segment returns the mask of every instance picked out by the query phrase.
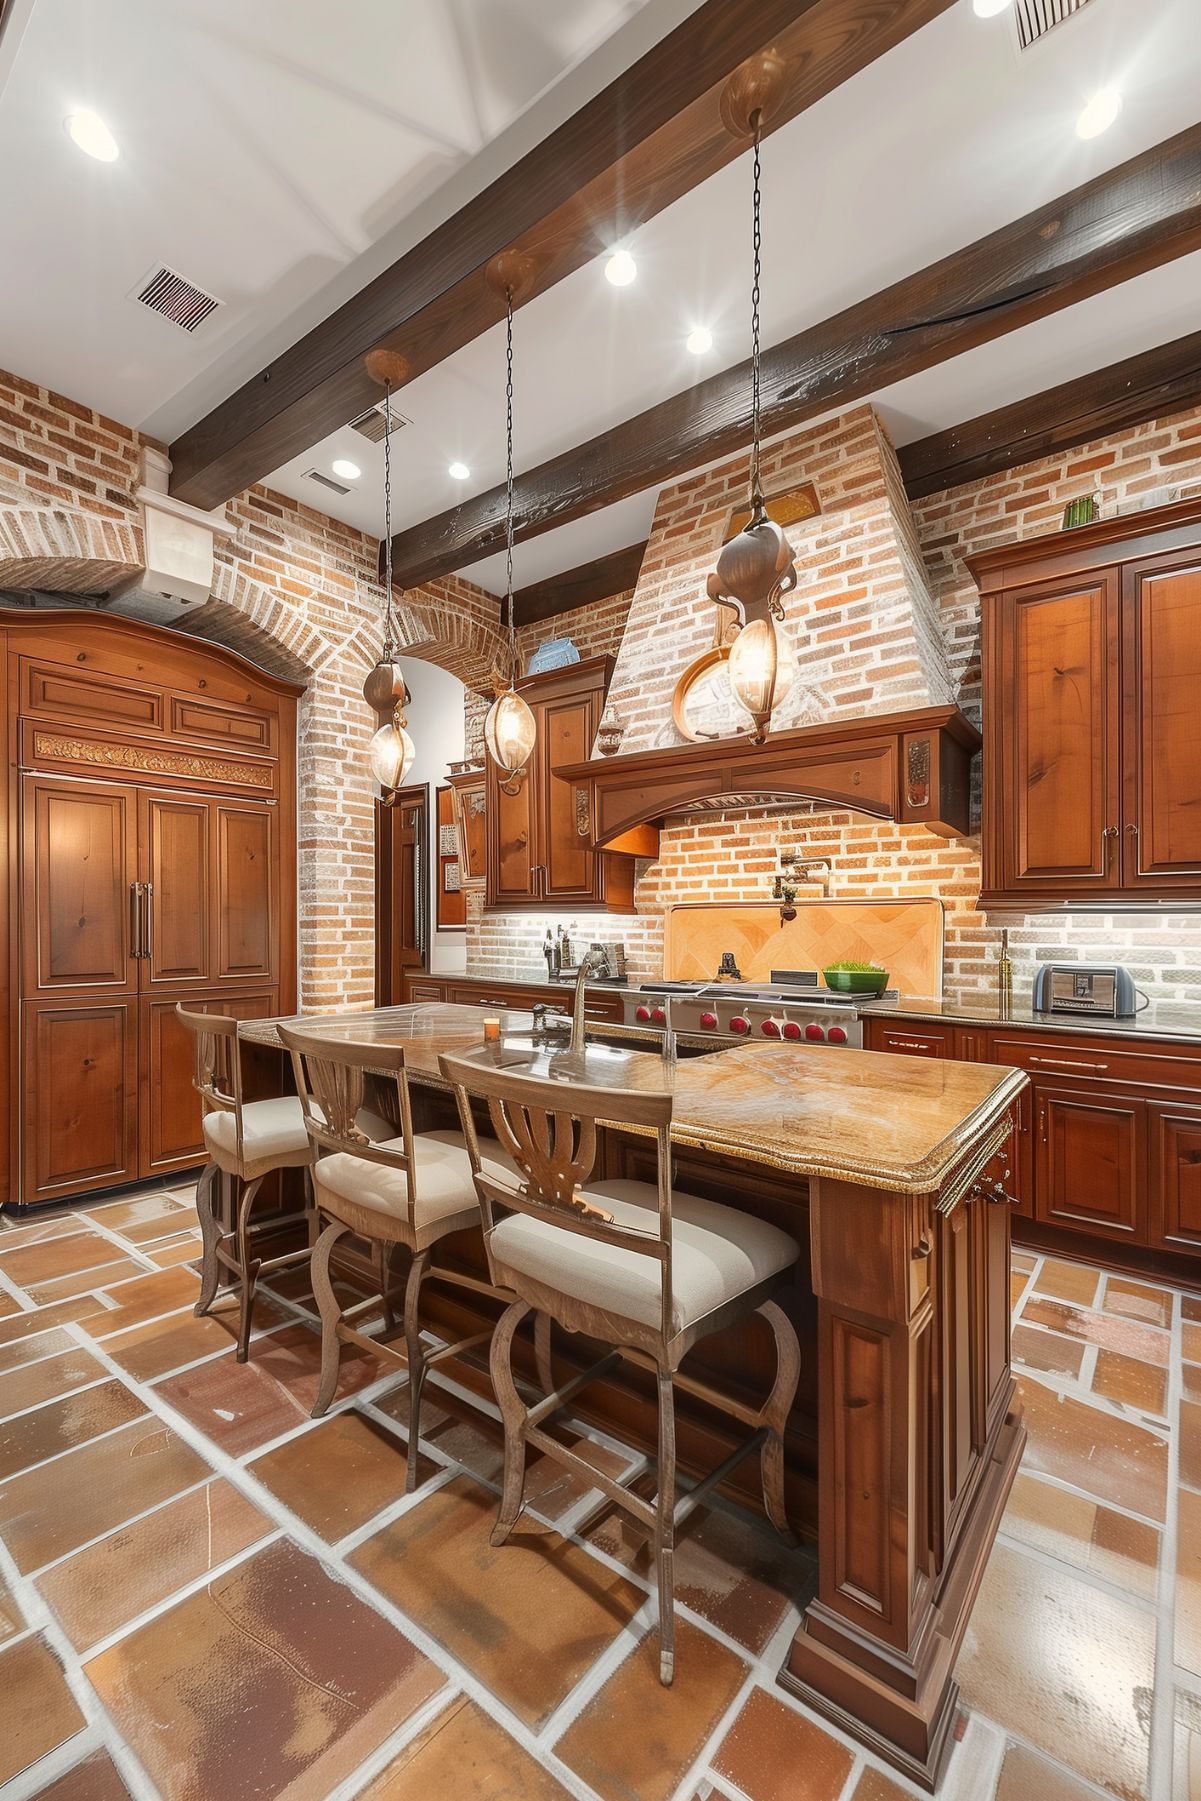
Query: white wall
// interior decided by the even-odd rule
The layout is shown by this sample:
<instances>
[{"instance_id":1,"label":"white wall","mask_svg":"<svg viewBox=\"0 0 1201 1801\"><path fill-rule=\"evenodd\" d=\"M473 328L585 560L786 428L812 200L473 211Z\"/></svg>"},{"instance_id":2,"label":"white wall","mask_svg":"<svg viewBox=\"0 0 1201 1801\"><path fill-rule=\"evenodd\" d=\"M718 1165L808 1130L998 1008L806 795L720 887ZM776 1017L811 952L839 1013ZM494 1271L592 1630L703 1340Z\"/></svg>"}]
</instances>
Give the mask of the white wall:
<instances>
[{"instance_id":1,"label":"white wall","mask_svg":"<svg viewBox=\"0 0 1201 1801\"><path fill-rule=\"evenodd\" d=\"M416 749L415 763L407 779L410 784L428 783L431 833L428 909L431 925L436 918L437 842L435 789L446 782L449 762L464 757L464 687L458 678L436 665L410 658L400 661L412 699L407 709L408 729ZM431 929L430 970L443 973L462 973L466 967L466 935L464 931L440 932Z\"/></svg>"}]
</instances>

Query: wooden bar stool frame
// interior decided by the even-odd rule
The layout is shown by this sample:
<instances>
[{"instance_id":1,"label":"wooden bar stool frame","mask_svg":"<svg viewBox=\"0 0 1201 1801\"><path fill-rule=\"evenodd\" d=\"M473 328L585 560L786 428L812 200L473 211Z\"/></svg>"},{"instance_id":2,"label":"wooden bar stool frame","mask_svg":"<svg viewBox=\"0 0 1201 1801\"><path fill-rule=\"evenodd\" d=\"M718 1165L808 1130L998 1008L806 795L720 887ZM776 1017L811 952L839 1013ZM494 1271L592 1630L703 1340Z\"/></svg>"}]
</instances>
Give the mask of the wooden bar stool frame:
<instances>
[{"instance_id":1,"label":"wooden bar stool frame","mask_svg":"<svg viewBox=\"0 0 1201 1801\"><path fill-rule=\"evenodd\" d=\"M410 1394L406 1491L412 1492L418 1479L420 1406L426 1374L440 1363L491 1341L490 1328L429 1351L422 1343L419 1309L423 1283L432 1278L494 1298L494 1288L478 1278L431 1264L436 1243L453 1232L479 1226L479 1207L474 1195L462 1211L420 1226L416 1219L418 1181L404 1048L399 1045L357 1045L280 1025L278 1034L292 1058L296 1086L315 1158L312 1174L319 1234L312 1255L313 1288L322 1322L321 1380L311 1417L322 1417L336 1392L341 1344L351 1343L408 1368ZM320 1173L323 1156L342 1153L404 1173L408 1196L408 1219L323 1192ZM329 1264L338 1241L351 1232L380 1246L381 1293L344 1310L333 1288ZM369 1139L356 1127L368 1074L395 1081L402 1150ZM402 1295L388 1286L388 1255L397 1244L412 1253ZM384 1334L372 1337L351 1323L382 1300L385 1306ZM403 1332L405 1353L394 1350L388 1340ZM395 1325L393 1303L401 1299L401 1323Z\"/></svg>"},{"instance_id":2,"label":"wooden bar stool frame","mask_svg":"<svg viewBox=\"0 0 1201 1801\"><path fill-rule=\"evenodd\" d=\"M795 1329L772 1295L791 1278L789 1269L756 1284L679 1331L673 1325L670 1095L594 1087L492 1069L446 1054L439 1059L442 1073L455 1087L463 1130L471 1152L492 1282L499 1290L521 1288L496 1325L489 1363L505 1431L504 1487L491 1543L504 1544L523 1508L527 1445L551 1457L633 1516L649 1531L654 1548L659 1615L661 1683L671 1685L674 1672L674 1547L676 1530L707 1494L749 1454L759 1451L765 1511L776 1530L793 1543L785 1506L783 1435L800 1377L800 1349ZM561 1230L658 1260L660 1280L660 1316L658 1329L558 1291L536 1279L506 1269L493 1250L497 1207L534 1218ZM658 1399L658 1474L655 1500L643 1499L543 1431L541 1425L624 1358L655 1373ZM599 1123L651 1130L657 1142L657 1233L640 1232L616 1223L606 1208L583 1193L594 1168ZM776 1377L767 1399L757 1410L678 1369L695 1342L757 1311L772 1331L777 1355ZM751 1426L750 1436L693 1488L676 1500L675 1386ZM550 1359L550 1321L614 1346L602 1358L555 1390ZM486 1098L495 1136L525 1175L520 1187L495 1180L482 1167L469 1096ZM512 1346L517 1327L534 1310L538 1379L547 1392L535 1406L527 1408L512 1377Z\"/></svg>"},{"instance_id":3,"label":"wooden bar stool frame","mask_svg":"<svg viewBox=\"0 0 1201 1801\"><path fill-rule=\"evenodd\" d=\"M222 1170L211 1155L197 1183L196 1206L202 1241L201 1289L193 1312L199 1317L209 1312L217 1296L223 1266L235 1280L240 1294L240 1314L235 1361L247 1361L255 1294L260 1276L309 1260L310 1245L266 1259L254 1255L255 1240L266 1230L278 1230L286 1221L280 1217L255 1222L251 1214L265 1177L280 1168L298 1166L275 1158L247 1158L244 1132L241 1051L236 1018L189 1011L177 1002L176 1015L193 1036L195 1059L193 1086L200 1095L204 1117L216 1112L233 1113L236 1171L232 1178L240 1183L233 1231L223 1231L217 1199Z\"/></svg>"}]
</instances>

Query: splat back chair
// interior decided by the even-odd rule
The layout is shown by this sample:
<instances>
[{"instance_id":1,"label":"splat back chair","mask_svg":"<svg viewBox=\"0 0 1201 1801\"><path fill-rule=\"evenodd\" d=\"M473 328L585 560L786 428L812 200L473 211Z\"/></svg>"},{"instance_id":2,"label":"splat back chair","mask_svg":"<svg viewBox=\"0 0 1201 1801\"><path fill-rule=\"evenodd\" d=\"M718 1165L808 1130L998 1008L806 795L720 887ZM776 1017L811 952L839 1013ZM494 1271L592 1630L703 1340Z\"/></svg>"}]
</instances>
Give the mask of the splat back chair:
<instances>
[{"instance_id":1,"label":"splat back chair","mask_svg":"<svg viewBox=\"0 0 1201 1801\"><path fill-rule=\"evenodd\" d=\"M449 1234L480 1226L472 1162L464 1136L455 1130L414 1133L403 1046L350 1043L283 1026L278 1031L292 1058L305 1127L316 1156L312 1172L320 1233L313 1254L313 1285L322 1321L322 1368L314 1418L326 1412L335 1394L341 1343L352 1343L409 1367L409 1445L406 1486L411 1491L417 1484L420 1404L426 1373L438 1363L489 1341L492 1332L483 1331L430 1351L422 1342L419 1308L423 1283L430 1277L491 1296L490 1285L464 1273L431 1266L433 1248ZM344 1311L332 1285L329 1261L337 1243L347 1232L372 1242L379 1254L380 1294ZM368 1072L394 1082L401 1132L383 1141L371 1141L358 1126ZM410 1252L400 1327L393 1324L391 1255L397 1245ZM381 1299L385 1302L385 1332L370 1337L352 1322ZM484 1167L494 1174L513 1173L498 1147L483 1141ZM389 1340L403 1331L405 1352L393 1349Z\"/></svg>"},{"instance_id":2,"label":"splat back chair","mask_svg":"<svg viewBox=\"0 0 1201 1801\"><path fill-rule=\"evenodd\" d=\"M491 1350L492 1378L505 1426L505 1482L492 1543L505 1542L523 1506L526 1446L555 1459L640 1521L653 1542L658 1587L661 1681L670 1684L674 1669L673 1554L676 1528L746 1454L759 1450L765 1510L778 1531L788 1536L783 1473L783 1432L799 1380L800 1352L794 1328L772 1296L790 1277L799 1247L777 1227L734 1209L671 1189L671 1096L561 1082L443 1055L441 1071L456 1087L464 1135L471 1150L491 1278L516 1296L498 1323ZM541 1429L546 1420L624 1357L655 1371L658 1396L658 1481L656 1499L645 1501ZM758 1411L680 1371L681 1360L695 1343L756 1311L774 1334L777 1376L764 1405ZM676 1501L673 1383L751 1426L751 1435L706 1478ZM548 1329L535 1324L536 1360L545 1398L527 1410L512 1377L512 1345L516 1329L530 1310L573 1333L583 1333L614 1348L591 1367L554 1391ZM657 1146L657 1182L592 1181L599 1122L651 1131ZM494 1133L516 1167L516 1176L488 1168L475 1137L469 1095L486 1097Z\"/></svg>"},{"instance_id":3,"label":"splat back chair","mask_svg":"<svg viewBox=\"0 0 1201 1801\"><path fill-rule=\"evenodd\" d=\"M309 1259L309 1246L265 1259L257 1255L255 1246L265 1230L276 1231L281 1223L277 1215L255 1223L251 1214L265 1177L275 1170L309 1166L313 1157L299 1100L294 1096L244 1101L238 1022L230 1017L189 1011L177 1003L176 1015L192 1036L195 1056L194 1086L202 1099L204 1143L210 1159L197 1184L197 1209L203 1244L201 1288L194 1313L207 1314L216 1297L224 1269L240 1292L240 1318L236 1357L240 1363L247 1360L256 1285L261 1276ZM223 1229L218 1191L222 1173L235 1183L236 1214L232 1231Z\"/></svg>"}]
</instances>

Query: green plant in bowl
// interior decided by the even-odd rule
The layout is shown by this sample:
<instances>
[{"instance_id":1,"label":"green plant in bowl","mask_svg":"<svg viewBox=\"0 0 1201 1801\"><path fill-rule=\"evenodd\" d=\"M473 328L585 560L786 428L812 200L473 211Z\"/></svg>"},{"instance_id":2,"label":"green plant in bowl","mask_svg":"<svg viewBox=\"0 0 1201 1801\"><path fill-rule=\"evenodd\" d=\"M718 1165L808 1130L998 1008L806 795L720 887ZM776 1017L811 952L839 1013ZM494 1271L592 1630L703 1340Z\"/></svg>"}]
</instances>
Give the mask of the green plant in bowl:
<instances>
[{"instance_id":1,"label":"green plant in bowl","mask_svg":"<svg viewBox=\"0 0 1201 1801\"><path fill-rule=\"evenodd\" d=\"M825 968L822 973L827 988L836 992L850 994L869 994L878 995L888 987L889 972L878 965L850 960L840 960Z\"/></svg>"}]
</instances>

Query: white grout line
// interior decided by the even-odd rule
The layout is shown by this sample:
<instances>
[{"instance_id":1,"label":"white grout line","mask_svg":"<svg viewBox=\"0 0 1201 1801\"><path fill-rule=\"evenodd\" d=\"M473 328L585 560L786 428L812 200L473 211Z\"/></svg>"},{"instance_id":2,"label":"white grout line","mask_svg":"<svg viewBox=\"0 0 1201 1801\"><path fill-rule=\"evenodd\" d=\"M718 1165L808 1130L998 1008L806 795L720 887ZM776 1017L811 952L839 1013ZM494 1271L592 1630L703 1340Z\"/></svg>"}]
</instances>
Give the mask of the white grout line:
<instances>
[{"instance_id":1,"label":"white grout line","mask_svg":"<svg viewBox=\"0 0 1201 1801\"><path fill-rule=\"evenodd\" d=\"M141 1262L146 1273L152 1273L157 1267L133 1241L127 1240L114 1229L93 1218L90 1222L94 1231L119 1248L128 1255Z\"/></svg>"},{"instance_id":2,"label":"white grout line","mask_svg":"<svg viewBox=\"0 0 1201 1801\"><path fill-rule=\"evenodd\" d=\"M15 1422L48 1407L69 1396L77 1396L89 1389L98 1387L110 1379L103 1370L100 1375L68 1384L51 1395L11 1413L0 1415L0 1428L6 1427ZM36 1366L16 1366L22 1369Z\"/></svg>"},{"instance_id":3,"label":"white grout line","mask_svg":"<svg viewBox=\"0 0 1201 1801\"><path fill-rule=\"evenodd\" d=\"M274 1530L267 1531L258 1539L205 1570L94 1643L77 1653L81 1666L100 1656L180 1603L190 1598L224 1575L281 1540L286 1535L278 1525Z\"/></svg>"},{"instance_id":4,"label":"white grout line","mask_svg":"<svg viewBox=\"0 0 1201 1801\"><path fill-rule=\"evenodd\" d=\"M35 1311L38 1304L29 1297L25 1290L9 1277L0 1262L0 1291L6 1294L15 1301L23 1312Z\"/></svg>"},{"instance_id":5,"label":"white grout line","mask_svg":"<svg viewBox=\"0 0 1201 1801\"><path fill-rule=\"evenodd\" d=\"M170 1506L175 1501L185 1498L206 1486L216 1478L212 1470L206 1470L206 1474L177 1492L132 1515L102 1532L43 1564L26 1572L28 1580L35 1581L63 1564Z\"/></svg>"},{"instance_id":6,"label":"white grout line","mask_svg":"<svg viewBox=\"0 0 1201 1801\"><path fill-rule=\"evenodd\" d=\"M1178 1523L1178 1488L1180 1476L1180 1404L1182 1396L1183 1330L1182 1307L1178 1296L1173 1305L1167 1408L1172 1427L1168 1432L1167 1517L1160 1545L1158 1598L1159 1602L1151 1712L1150 1749L1150 1795L1168 1795L1172 1784L1175 1728L1174 1656Z\"/></svg>"}]
</instances>

